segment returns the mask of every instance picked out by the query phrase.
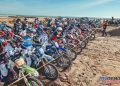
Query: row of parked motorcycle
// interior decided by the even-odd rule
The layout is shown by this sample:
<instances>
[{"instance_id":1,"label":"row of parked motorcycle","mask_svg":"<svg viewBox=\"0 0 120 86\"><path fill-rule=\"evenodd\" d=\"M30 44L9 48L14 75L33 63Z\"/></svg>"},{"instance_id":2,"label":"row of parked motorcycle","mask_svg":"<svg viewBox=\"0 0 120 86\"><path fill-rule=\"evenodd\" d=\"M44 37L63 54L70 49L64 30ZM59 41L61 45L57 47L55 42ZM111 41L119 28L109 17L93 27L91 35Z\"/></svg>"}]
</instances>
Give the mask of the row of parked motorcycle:
<instances>
[{"instance_id":1,"label":"row of parked motorcycle","mask_svg":"<svg viewBox=\"0 0 120 86\"><path fill-rule=\"evenodd\" d=\"M57 79L59 76L59 72L63 72L69 68L71 67L72 63L82 51L85 48L89 41L94 40L95 38L95 30L92 28L86 26L84 30L82 30L79 28L74 28L70 30L64 30L63 35L59 37L58 36L59 41L50 41L45 50L44 49L44 44L42 45L38 39L40 37L37 35L35 35L32 37L27 36L22 38L18 35L13 35L11 40L7 40L8 44L4 47L5 43L6 42L2 42L5 38L7 36L3 36L6 34L0 36L1 41L1 50L6 47L7 51L8 52L1 53L0 56L0 78L3 83L4 81L4 86L10 86L14 84L18 86L45 86L44 83L37 77L43 76L47 79L52 81Z\"/></svg>"}]
</instances>

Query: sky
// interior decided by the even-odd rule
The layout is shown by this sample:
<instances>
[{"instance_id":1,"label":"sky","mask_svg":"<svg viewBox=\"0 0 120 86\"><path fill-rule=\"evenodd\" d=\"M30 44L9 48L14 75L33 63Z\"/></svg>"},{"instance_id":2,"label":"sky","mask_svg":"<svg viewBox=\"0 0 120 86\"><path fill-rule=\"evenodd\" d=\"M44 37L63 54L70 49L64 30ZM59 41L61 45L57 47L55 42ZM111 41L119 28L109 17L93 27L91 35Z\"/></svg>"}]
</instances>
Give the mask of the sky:
<instances>
[{"instance_id":1,"label":"sky","mask_svg":"<svg viewBox=\"0 0 120 86\"><path fill-rule=\"evenodd\" d=\"M0 0L0 14L8 14L25 15L30 15L51 16L65 16L82 17L98 17L111 18L112 16L116 18L120 18L120 0Z\"/></svg>"}]
</instances>

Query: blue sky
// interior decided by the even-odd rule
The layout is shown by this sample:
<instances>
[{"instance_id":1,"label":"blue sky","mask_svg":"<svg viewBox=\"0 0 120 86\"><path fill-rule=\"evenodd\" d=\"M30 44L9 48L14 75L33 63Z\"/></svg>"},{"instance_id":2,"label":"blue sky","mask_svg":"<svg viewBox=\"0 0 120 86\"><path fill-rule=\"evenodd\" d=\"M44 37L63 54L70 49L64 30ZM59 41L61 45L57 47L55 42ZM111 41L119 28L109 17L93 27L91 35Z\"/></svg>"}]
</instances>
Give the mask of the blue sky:
<instances>
[{"instance_id":1,"label":"blue sky","mask_svg":"<svg viewBox=\"0 0 120 86\"><path fill-rule=\"evenodd\" d=\"M80 16L84 17L86 16L89 17L109 17L113 16L119 18L120 18L120 0L0 0L0 14L11 14L28 15L37 15L54 16L73 16L82 17Z\"/></svg>"}]
</instances>

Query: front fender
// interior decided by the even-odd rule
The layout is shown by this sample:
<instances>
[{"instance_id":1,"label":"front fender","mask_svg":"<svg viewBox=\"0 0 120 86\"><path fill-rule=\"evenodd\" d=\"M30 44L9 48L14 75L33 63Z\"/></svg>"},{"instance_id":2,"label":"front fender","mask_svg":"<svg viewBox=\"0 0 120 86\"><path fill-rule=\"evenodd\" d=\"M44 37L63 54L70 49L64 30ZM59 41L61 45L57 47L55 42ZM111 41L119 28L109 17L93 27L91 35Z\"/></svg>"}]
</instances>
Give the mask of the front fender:
<instances>
[{"instance_id":1,"label":"front fender","mask_svg":"<svg viewBox=\"0 0 120 86\"><path fill-rule=\"evenodd\" d=\"M37 77L39 76L39 74L36 69L33 68L27 65L22 65L23 70L28 74L32 74L30 75Z\"/></svg>"}]
</instances>

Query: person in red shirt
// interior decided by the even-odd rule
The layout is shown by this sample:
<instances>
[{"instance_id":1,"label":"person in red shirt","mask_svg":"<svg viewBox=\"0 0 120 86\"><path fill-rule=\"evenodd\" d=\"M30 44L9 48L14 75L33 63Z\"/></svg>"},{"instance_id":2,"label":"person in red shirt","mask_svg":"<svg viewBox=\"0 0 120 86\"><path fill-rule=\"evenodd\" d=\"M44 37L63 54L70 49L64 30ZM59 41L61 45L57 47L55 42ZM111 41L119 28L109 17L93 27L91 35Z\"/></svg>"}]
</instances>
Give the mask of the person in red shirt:
<instances>
[{"instance_id":1,"label":"person in red shirt","mask_svg":"<svg viewBox=\"0 0 120 86\"><path fill-rule=\"evenodd\" d=\"M51 40L53 40L57 42L59 41L58 38L59 37L61 36L63 29L60 27L58 27L56 31L51 38Z\"/></svg>"},{"instance_id":2,"label":"person in red shirt","mask_svg":"<svg viewBox=\"0 0 120 86\"><path fill-rule=\"evenodd\" d=\"M106 33L107 25L107 21L103 21L103 27L102 36L107 36L107 31Z\"/></svg>"}]
</instances>

